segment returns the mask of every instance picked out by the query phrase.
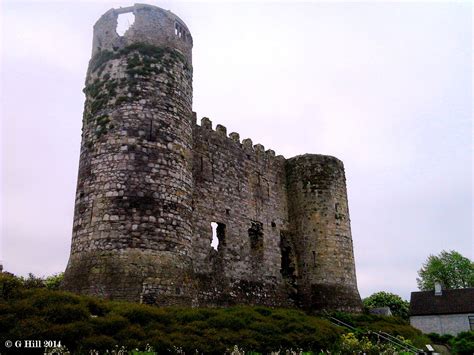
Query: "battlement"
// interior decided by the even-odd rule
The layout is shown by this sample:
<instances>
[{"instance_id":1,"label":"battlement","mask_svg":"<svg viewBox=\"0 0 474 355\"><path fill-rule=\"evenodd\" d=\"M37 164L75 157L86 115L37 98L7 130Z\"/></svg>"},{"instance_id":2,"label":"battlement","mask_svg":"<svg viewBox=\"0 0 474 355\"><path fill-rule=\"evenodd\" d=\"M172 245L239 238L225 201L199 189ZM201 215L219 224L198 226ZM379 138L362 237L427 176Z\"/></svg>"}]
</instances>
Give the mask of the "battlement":
<instances>
[{"instance_id":1,"label":"battlement","mask_svg":"<svg viewBox=\"0 0 474 355\"><path fill-rule=\"evenodd\" d=\"M212 124L212 121L207 117L203 117L201 120L200 125L198 125L195 118L193 121L195 125L196 129L206 131L211 134L224 138L231 142L235 143L235 149L242 149L245 153L250 154L254 154L255 158L263 159L268 160L275 160L283 163L286 159L283 155L276 155L275 151L270 149L266 150L262 144L253 144L252 139L248 138L240 140L240 134L236 132L232 132L227 135L227 128L221 124L217 124L214 131Z\"/></svg>"},{"instance_id":2,"label":"battlement","mask_svg":"<svg viewBox=\"0 0 474 355\"><path fill-rule=\"evenodd\" d=\"M341 161L331 156L307 154L287 159L249 138L242 139L237 132L228 133L227 128L204 117L198 122L192 107L192 37L185 23L172 13L151 5L137 4L107 11L94 25L93 56L89 64L85 93L86 97L70 260L65 273L64 288L76 292L160 305L221 306L244 304L360 311L361 303L357 289L344 167ZM118 15L133 12L136 20L121 37L116 31Z\"/></svg>"}]
</instances>

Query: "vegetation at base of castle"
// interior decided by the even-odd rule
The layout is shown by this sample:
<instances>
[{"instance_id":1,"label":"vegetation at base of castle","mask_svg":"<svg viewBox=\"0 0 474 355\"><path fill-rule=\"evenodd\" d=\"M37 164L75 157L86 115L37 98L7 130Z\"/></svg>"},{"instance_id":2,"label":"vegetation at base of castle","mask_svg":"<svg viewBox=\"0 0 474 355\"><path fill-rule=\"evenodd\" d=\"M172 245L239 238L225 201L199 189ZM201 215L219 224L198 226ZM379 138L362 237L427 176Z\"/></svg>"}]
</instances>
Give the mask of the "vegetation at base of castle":
<instances>
[{"instance_id":1,"label":"vegetation at base of castle","mask_svg":"<svg viewBox=\"0 0 474 355\"><path fill-rule=\"evenodd\" d=\"M4 278L4 282L0 284L0 294L8 294L11 292L8 290L13 290L21 288L28 289L32 289L45 288L51 290L59 290L60 285L64 277L64 273L62 272L46 277L38 277L31 273L28 274L28 277L21 277L23 276L15 277L11 276Z\"/></svg>"},{"instance_id":2,"label":"vegetation at base of castle","mask_svg":"<svg viewBox=\"0 0 474 355\"><path fill-rule=\"evenodd\" d=\"M341 312L333 312L331 315L343 322L356 328L357 330L356 334L362 336L367 335L368 332L383 332L409 340L415 347L422 348L424 345L429 343L429 338L419 330L411 326L408 321L396 316L388 316L390 317L367 314L352 314Z\"/></svg>"},{"instance_id":3,"label":"vegetation at base of castle","mask_svg":"<svg viewBox=\"0 0 474 355\"><path fill-rule=\"evenodd\" d=\"M300 310L262 307L238 306L226 308L180 308L176 307L162 308L134 303L111 301L50 289L32 275L25 280L3 272L0 276L0 329L5 329L0 336L0 344L9 339L61 340L61 344L67 347L72 354L88 354L94 348L99 354L123 346L129 349L144 349L149 344L157 354L193 354L197 353L216 354L232 353L236 344L241 351L265 354L274 351L293 349L296 353L319 354L323 351L333 354L346 353L344 349L354 349L354 352L364 351L368 354L382 353L393 354L391 346L377 341L367 330L382 330L408 340L419 347L430 341L401 318L369 315L352 315L344 313L334 313L336 317L356 327L357 331L350 333L343 329L335 326L325 319L307 314ZM55 275L54 280L60 279L60 275Z\"/></svg>"},{"instance_id":4,"label":"vegetation at base of castle","mask_svg":"<svg viewBox=\"0 0 474 355\"><path fill-rule=\"evenodd\" d=\"M457 354L466 355L470 355L474 354L474 331L470 330L472 331L462 332L455 336L447 334L441 335L434 333L427 334L433 344L437 344L450 346L452 353Z\"/></svg>"},{"instance_id":5,"label":"vegetation at base of castle","mask_svg":"<svg viewBox=\"0 0 474 355\"><path fill-rule=\"evenodd\" d=\"M373 341L366 336L358 336L353 333L349 333L341 335L341 342L339 350L341 354L359 354L372 355L389 354L408 355L413 354L412 352L402 351L390 343ZM402 342L407 345L412 345L411 341L407 340L400 336L396 337Z\"/></svg>"},{"instance_id":6,"label":"vegetation at base of castle","mask_svg":"<svg viewBox=\"0 0 474 355\"><path fill-rule=\"evenodd\" d=\"M430 255L426 261L418 272L419 278L417 278L417 282L419 289L424 291L433 290L436 282L440 282L445 289L457 289L461 288L474 287L474 263L468 258L453 250L448 252L444 250L438 255Z\"/></svg>"},{"instance_id":7,"label":"vegetation at base of castle","mask_svg":"<svg viewBox=\"0 0 474 355\"><path fill-rule=\"evenodd\" d=\"M395 294L387 292L382 291L375 293L368 297L363 299L363 303L364 307L368 310L372 308L383 307L389 307L393 315L397 316L406 320L410 319L409 318L409 302L403 299L399 296Z\"/></svg>"}]
</instances>

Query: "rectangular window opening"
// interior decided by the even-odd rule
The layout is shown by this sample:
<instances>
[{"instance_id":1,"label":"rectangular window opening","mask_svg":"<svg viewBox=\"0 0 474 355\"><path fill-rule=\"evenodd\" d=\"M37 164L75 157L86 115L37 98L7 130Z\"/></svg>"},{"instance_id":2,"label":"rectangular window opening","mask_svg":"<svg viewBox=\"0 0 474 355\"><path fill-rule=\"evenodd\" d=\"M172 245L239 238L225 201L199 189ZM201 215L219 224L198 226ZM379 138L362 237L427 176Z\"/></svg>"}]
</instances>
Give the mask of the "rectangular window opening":
<instances>
[{"instance_id":1,"label":"rectangular window opening","mask_svg":"<svg viewBox=\"0 0 474 355\"><path fill-rule=\"evenodd\" d=\"M260 222L256 221L252 221L251 226L248 231L249 238L250 240L250 244L251 250L258 251L263 251L263 224Z\"/></svg>"},{"instance_id":2,"label":"rectangular window opening","mask_svg":"<svg viewBox=\"0 0 474 355\"><path fill-rule=\"evenodd\" d=\"M295 287L296 283L297 273L296 258L291 240L289 233L284 231L280 231L280 241L281 263L281 267L280 272L283 277L291 286Z\"/></svg>"}]
</instances>

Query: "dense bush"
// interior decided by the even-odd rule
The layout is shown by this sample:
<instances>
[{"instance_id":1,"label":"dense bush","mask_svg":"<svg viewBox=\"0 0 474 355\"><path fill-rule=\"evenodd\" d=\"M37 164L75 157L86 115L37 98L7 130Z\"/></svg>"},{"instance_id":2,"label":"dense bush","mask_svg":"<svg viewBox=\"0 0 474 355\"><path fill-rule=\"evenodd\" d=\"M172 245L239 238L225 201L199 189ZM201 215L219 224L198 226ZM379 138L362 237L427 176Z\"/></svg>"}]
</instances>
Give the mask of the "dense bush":
<instances>
[{"instance_id":1,"label":"dense bush","mask_svg":"<svg viewBox=\"0 0 474 355\"><path fill-rule=\"evenodd\" d=\"M64 273L58 273L45 278L38 277L31 273L28 274L28 277L17 277L11 274L7 273L0 273L0 296L1 298L4 292L9 292L9 288L20 288L18 287L29 289L45 288L53 290L59 290L59 287L64 277Z\"/></svg>"},{"instance_id":2,"label":"dense bush","mask_svg":"<svg viewBox=\"0 0 474 355\"><path fill-rule=\"evenodd\" d=\"M66 292L47 289L46 287L28 288L12 276L0 274L0 344L9 339L59 340L74 354L87 354L90 349L103 350L124 346L129 349L139 348L144 350L148 343L159 354L175 353L179 351L190 353L222 354L236 345L242 350L266 353L283 349L302 349L316 353L322 349L331 350L340 349L341 336L345 331L324 319L309 315L299 310L241 306L225 308L161 308L134 303L107 301L92 297L76 295ZM340 313L339 317L359 327L370 329L372 324L395 334L400 334L407 338L418 337L419 333L398 318L361 315L357 316ZM370 346L358 335L357 346ZM378 349L381 345L373 343L372 349Z\"/></svg>"},{"instance_id":3,"label":"dense bush","mask_svg":"<svg viewBox=\"0 0 474 355\"><path fill-rule=\"evenodd\" d=\"M413 344L415 346L419 348L423 348L425 344L430 343L430 339L419 330L413 327L404 319L397 317L389 317L367 314L351 314L339 312L331 314L336 318L356 328L360 334L364 333L368 330L371 331L379 331L388 333L394 336L399 336L410 340Z\"/></svg>"},{"instance_id":4,"label":"dense bush","mask_svg":"<svg viewBox=\"0 0 474 355\"><path fill-rule=\"evenodd\" d=\"M448 344L454 337L453 335L447 334L442 335L435 333L429 333L427 335L431 341L435 344Z\"/></svg>"},{"instance_id":5,"label":"dense bush","mask_svg":"<svg viewBox=\"0 0 474 355\"><path fill-rule=\"evenodd\" d=\"M451 349L454 354L465 355L469 355L474 354L474 331L463 332L458 334L455 338L452 338L449 342L452 348Z\"/></svg>"},{"instance_id":6,"label":"dense bush","mask_svg":"<svg viewBox=\"0 0 474 355\"><path fill-rule=\"evenodd\" d=\"M368 297L363 300L363 304L366 309L369 309L379 307L389 307L393 315L408 320L409 316L409 302L404 300L399 296L395 294L387 292L381 291L375 293Z\"/></svg>"},{"instance_id":7,"label":"dense bush","mask_svg":"<svg viewBox=\"0 0 474 355\"><path fill-rule=\"evenodd\" d=\"M468 355L474 354L474 331L469 331L465 332L462 332L455 336L449 334L445 334L441 335L436 333L431 333L427 335L433 343L438 344L446 345L450 346L453 354L458 354L463 355L470 354Z\"/></svg>"},{"instance_id":8,"label":"dense bush","mask_svg":"<svg viewBox=\"0 0 474 355\"><path fill-rule=\"evenodd\" d=\"M357 336L353 333L342 334L341 340L339 347L336 351L336 353L345 354L357 354L374 355L387 354L410 355L414 353L412 352L404 351L399 349L391 343L371 340L368 336ZM407 345L411 345L411 342L403 339L400 336L399 341Z\"/></svg>"}]
</instances>

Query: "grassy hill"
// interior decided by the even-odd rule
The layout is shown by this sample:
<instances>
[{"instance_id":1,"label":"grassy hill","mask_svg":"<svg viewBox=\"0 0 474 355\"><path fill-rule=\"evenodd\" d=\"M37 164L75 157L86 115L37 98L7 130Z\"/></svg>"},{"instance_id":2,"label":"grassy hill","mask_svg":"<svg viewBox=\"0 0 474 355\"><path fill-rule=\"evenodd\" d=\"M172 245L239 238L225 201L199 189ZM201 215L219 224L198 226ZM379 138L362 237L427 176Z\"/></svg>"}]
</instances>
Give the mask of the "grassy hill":
<instances>
[{"instance_id":1,"label":"grassy hill","mask_svg":"<svg viewBox=\"0 0 474 355\"><path fill-rule=\"evenodd\" d=\"M325 351L351 353L359 348L367 353L377 354L388 348L365 333L366 329L379 330L403 337L419 347L430 342L426 337L399 318L362 315L336 314L338 318L360 329L351 333L332 324L324 318L307 314L301 310L242 306L223 308L163 308L133 303L111 301L49 289L38 284L29 286L14 276L3 273L0 278L0 353L14 352L14 346L7 350L4 345L6 340L47 340L60 341L74 354L87 354L94 348L101 354L108 350L123 346L128 349L145 349L149 344L157 354L179 353L192 354L200 353L213 354L230 353L236 344L241 350L265 353L286 349L300 350L316 354Z\"/></svg>"}]
</instances>

